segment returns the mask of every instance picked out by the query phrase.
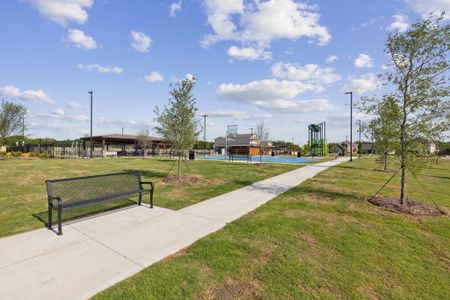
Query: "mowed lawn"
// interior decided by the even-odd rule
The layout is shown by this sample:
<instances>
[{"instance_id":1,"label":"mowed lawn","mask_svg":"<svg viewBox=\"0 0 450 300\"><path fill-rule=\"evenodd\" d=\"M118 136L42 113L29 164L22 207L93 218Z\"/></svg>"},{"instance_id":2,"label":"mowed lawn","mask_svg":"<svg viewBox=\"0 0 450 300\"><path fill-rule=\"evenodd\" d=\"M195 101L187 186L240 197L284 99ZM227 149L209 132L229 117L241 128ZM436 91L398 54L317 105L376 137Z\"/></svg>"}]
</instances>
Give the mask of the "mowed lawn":
<instances>
[{"instance_id":1,"label":"mowed lawn","mask_svg":"<svg viewBox=\"0 0 450 300\"><path fill-rule=\"evenodd\" d=\"M39 159L35 160L15 159L0 160L0 237L17 233L36 228L43 227L46 219L47 199L45 180L119 172L130 170L140 170L144 180L150 180L156 182L154 201L155 205L173 209L178 209L221 194L250 184L257 181L300 167L302 165L274 164L267 164L259 166L242 163L232 163L217 161L203 161L199 160L183 163L183 171L187 174L197 176L197 183L180 185L162 183L162 179L176 173L176 166L172 159L150 159L124 158L122 159L81 159L77 160L69 159ZM68 211L63 214L64 219L82 216L86 214L130 204L130 200L119 201L99 207ZM148 196L145 196L144 201L148 201Z\"/></svg>"},{"instance_id":2,"label":"mowed lawn","mask_svg":"<svg viewBox=\"0 0 450 300\"><path fill-rule=\"evenodd\" d=\"M314 178L269 202L253 212L230 224L223 229L200 240L188 248L150 267L130 278L98 294L94 299L264 299L352 298L377 299L383 298L404 299L450 299L450 221L448 215L440 217L415 217L402 215L384 210L370 204L365 200L378 189L392 174L373 171L378 167L370 158L363 158L352 163L348 162L325 171ZM412 198L429 203L435 202L446 211L450 212L450 161L446 160L426 171L420 178L420 184L411 180L409 186ZM395 194L399 179L395 179L384 193Z\"/></svg>"}]
</instances>

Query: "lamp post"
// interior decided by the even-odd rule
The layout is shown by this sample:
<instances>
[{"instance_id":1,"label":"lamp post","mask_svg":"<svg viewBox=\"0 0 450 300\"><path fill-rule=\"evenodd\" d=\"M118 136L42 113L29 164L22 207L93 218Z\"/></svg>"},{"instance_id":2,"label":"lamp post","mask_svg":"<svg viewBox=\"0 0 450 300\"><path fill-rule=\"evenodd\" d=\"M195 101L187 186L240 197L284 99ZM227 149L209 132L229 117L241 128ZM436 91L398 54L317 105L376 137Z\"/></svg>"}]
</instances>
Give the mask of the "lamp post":
<instances>
[{"instance_id":1,"label":"lamp post","mask_svg":"<svg viewBox=\"0 0 450 300\"><path fill-rule=\"evenodd\" d=\"M359 146L358 157L361 158L362 147L361 140L361 120L358 120L358 124L359 126L358 130L359 134Z\"/></svg>"},{"instance_id":2,"label":"lamp post","mask_svg":"<svg viewBox=\"0 0 450 300\"><path fill-rule=\"evenodd\" d=\"M204 133L204 156L206 156L206 119L207 115L205 114L203 115L204 121L204 129L203 127L204 131L203 129Z\"/></svg>"},{"instance_id":3,"label":"lamp post","mask_svg":"<svg viewBox=\"0 0 450 300\"><path fill-rule=\"evenodd\" d=\"M89 92L90 96L90 147L91 149L90 154L90 158L94 157L93 156L93 149L94 151L93 142L93 91L91 91Z\"/></svg>"},{"instance_id":4,"label":"lamp post","mask_svg":"<svg viewBox=\"0 0 450 300\"><path fill-rule=\"evenodd\" d=\"M352 131L352 125L353 127L352 114L353 103L352 96L352 91L348 91L344 93L350 95L350 161L353 161L353 157L352 152L353 154Z\"/></svg>"}]
</instances>

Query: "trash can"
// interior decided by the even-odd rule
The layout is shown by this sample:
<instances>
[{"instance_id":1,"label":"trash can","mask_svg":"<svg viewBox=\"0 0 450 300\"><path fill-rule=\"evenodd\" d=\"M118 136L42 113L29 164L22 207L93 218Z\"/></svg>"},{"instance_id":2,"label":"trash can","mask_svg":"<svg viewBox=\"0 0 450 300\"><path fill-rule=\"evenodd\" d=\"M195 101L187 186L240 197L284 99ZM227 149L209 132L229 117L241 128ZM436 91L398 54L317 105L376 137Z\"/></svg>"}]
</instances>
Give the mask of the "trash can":
<instances>
[{"instance_id":1,"label":"trash can","mask_svg":"<svg viewBox=\"0 0 450 300\"><path fill-rule=\"evenodd\" d=\"M297 157L301 157L301 151L298 151L297 153Z\"/></svg>"},{"instance_id":2,"label":"trash can","mask_svg":"<svg viewBox=\"0 0 450 300\"><path fill-rule=\"evenodd\" d=\"M274 151L272 151L271 154L272 157L276 156L275 155Z\"/></svg>"},{"instance_id":3,"label":"trash can","mask_svg":"<svg viewBox=\"0 0 450 300\"><path fill-rule=\"evenodd\" d=\"M189 151L189 155L188 156L189 160L194 160L195 158L195 151L191 151L193 150Z\"/></svg>"}]
</instances>

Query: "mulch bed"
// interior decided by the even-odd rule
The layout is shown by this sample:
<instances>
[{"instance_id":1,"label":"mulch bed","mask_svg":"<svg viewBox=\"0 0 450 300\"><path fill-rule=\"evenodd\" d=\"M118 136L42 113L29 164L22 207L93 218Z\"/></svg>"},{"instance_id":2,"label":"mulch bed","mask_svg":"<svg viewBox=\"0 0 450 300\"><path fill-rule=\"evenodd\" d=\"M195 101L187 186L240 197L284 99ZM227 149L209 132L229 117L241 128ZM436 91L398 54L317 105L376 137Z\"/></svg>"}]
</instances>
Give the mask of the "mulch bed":
<instances>
[{"instance_id":1,"label":"mulch bed","mask_svg":"<svg viewBox=\"0 0 450 300\"><path fill-rule=\"evenodd\" d=\"M386 209L392 211L399 213L412 215L417 216L440 216L445 215L445 212L436 207L410 200L408 200L407 204L403 205L399 204L399 199L392 197L380 196L376 196L369 199L368 201L372 204Z\"/></svg>"},{"instance_id":2,"label":"mulch bed","mask_svg":"<svg viewBox=\"0 0 450 300\"><path fill-rule=\"evenodd\" d=\"M183 175L179 177L181 178L177 178L177 176L168 176L161 180L161 182L168 184L193 184L197 183L200 179L198 176L188 175Z\"/></svg>"}]
</instances>

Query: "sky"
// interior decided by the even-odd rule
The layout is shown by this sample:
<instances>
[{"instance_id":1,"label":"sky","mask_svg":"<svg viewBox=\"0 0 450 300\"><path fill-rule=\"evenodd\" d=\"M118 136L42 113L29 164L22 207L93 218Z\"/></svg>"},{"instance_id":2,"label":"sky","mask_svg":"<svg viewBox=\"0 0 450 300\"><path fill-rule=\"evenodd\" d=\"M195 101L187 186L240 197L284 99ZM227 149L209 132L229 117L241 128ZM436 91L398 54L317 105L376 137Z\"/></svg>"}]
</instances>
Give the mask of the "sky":
<instances>
[{"instance_id":1,"label":"sky","mask_svg":"<svg viewBox=\"0 0 450 300\"><path fill-rule=\"evenodd\" d=\"M225 135L227 125L238 125L238 133L248 133L263 120L272 140L283 140L303 144L307 142L307 128L309 124L327 121L327 137L330 142L344 141L349 134L349 97L344 91L352 90L355 102L362 96L378 95L382 92L376 75L386 71L387 58L383 51L388 33L403 32L431 11L450 11L450 0L347 0L343 1L245 0L139 0L127 1L104 0L1 0L0 8L0 98L23 105L29 110L26 119L27 134L31 137L49 137L59 139L75 139L89 134L90 99L89 90L94 92L94 135L118 133L135 134L148 127L154 136L154 109L167 103L171 85L182 79L194 75L196 79L195 93L200 121L203 114L207 115L207 140ZM354 122L368 118L356 110L353 115ZM355 137L358 127L353 125Z\"/></svg>"}]
</instances>

